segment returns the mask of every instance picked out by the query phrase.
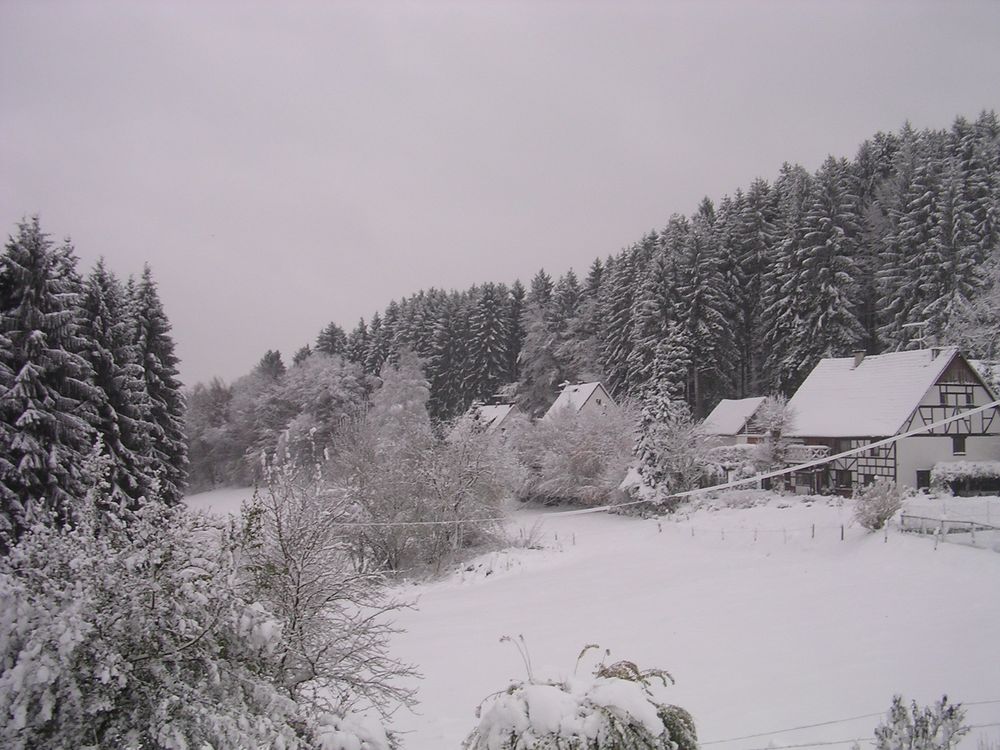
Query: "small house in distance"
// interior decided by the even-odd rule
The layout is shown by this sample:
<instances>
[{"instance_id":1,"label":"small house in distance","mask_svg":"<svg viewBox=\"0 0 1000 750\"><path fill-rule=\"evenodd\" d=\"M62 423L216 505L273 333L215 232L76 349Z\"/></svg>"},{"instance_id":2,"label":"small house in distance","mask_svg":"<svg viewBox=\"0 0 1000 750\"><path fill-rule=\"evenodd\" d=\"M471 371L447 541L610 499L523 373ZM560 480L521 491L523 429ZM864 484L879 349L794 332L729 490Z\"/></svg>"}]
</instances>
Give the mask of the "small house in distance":
<instances>
[{"instance_id":1,"label":"small house in distance","mask_svg":"<svg viewBox=\"0 0 1000 750\"><path fill-rule=\"evenodd\" d=\"M505 432L506 428L505 422L516 412L517 408L513 403L501 404L474 404L470 410L472 417L485 432Z\"/></svg>"},{"instance_id":2,"label":"small house in distance","mask_svg":"<svg viewBox=\"0 0 1000 750\"><path fill-rule=\"evenodd\" d=\"M741 399L723 399L703 421L702 428L705 434L715 437L722 445L732 445L740 443L756 443L764 438L764 433L753 422L753 417L766 397L753 397Z\"/></svg>"},{"instance_id":3,"label":"small house in distance","mask_svg":"<svg viewBox=\"0 0 1000 750\"><path fill-rule=\"evenodd\" d=\"M996 398L981 376L955 347L940 347L867 356L861 351L851 357L822 359L788 402L795 419L784 435L798 443L789 447L785 457L791 465L862 447L991 403ZM796 492L838 491L846 494L883 476L901 485L918 488L929 487L934 467L951 462L996 460L1000 455L1000 408L994 407L948 424L793 475Z\"/></svg>"},{"instance_id":4,"label":"small house in distance","mask_svg":"<svg viewBox=\"0 0 1000 750\"><path fill-rule=\"evenodd\" d=\"M561 392L555 401L542 418L544 420L549 420L566 410L573 414L606 413L609 408L617 408L617 405L600 382L578 384L565 384Z\"/></svg>"}]
</instances>

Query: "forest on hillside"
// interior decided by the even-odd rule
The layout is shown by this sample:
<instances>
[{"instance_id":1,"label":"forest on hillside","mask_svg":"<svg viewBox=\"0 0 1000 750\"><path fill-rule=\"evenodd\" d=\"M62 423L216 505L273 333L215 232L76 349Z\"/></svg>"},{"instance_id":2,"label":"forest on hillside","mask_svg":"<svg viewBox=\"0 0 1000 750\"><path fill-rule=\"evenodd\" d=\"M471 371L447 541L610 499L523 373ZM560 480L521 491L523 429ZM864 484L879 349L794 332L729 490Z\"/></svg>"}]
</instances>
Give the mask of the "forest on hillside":
<instances>
[{"instance_id":1,"label":"forest on hillside","mask_svg":"<svg viewBox=\"0 0 1000 750\"><path fill-rule=\"evenodd\" d=\"M552 402L563 381L602 380L616 397L641 399L653 383L685 401L698 418L722 398L791 393L820 358L863 349L870 353L945 342L959 344L971 356L991 358L996 354L1000 284L997 237L1000 226L1000 123L995 112L984 112L974 120L956 119L950 129L881 131L862 143L853 159L829 156L814 174L798 164L783 164L774 180L759 179L715 202L706 196L690 216L678 214L618 252L593 261L585 273L537 271L528 284L488 281L463 291L423 290L389 304L348 331L333 321L286 364L278 351L268 351L252 372L230 384L218 380L195 386L188 395L187 423L194 488L249 480L259 456L277 445L329 440L343 421L363 406L386 362L395 362L400 352L413 351L420 358L430 389L428 409L438 424L456 418L474 402L502 395L536 416Z\"/></svg>"}]
</instances>

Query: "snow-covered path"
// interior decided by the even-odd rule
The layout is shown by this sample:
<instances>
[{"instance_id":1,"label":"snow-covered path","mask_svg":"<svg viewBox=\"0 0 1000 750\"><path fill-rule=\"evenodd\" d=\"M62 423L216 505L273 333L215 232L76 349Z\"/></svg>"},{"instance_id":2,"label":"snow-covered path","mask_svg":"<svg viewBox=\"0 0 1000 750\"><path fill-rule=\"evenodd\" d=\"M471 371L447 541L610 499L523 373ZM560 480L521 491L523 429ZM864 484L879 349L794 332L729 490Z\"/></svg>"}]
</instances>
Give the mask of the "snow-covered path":
<instances>
[{"instance_id":1,"label":"snow-covered path","mask_svg":"<svg viewBox=\"0 0 1000 750\"><path fill-rule=\"evenodd\" d=\"M524 634L536 669L571 670L580 648L590 642L612 649L612 659L628 658L642 666L666 668L676 677L675 702L693 712L703 742L885 711L895 692L927 703L945 694L958 701L1000 700L1000 553L956 545L892 533L869 535L850 525L849 509L820 503L807 505L795 499L761 508L696 512L686 523L657 522L602 515L549 518L544 527L550 550L521 550L484 556L473 569L439 582L403 589L419 599L418 609L405 614L398 623L406 630L393 644L398 655L419 665L425 676L420 688L420 716L398 714L395 721L409 750L455 749L474 724L477 702L524 674L512 645L499 643L499 636ZM868 719L712 746L727 750L868 737L879 719ZM968 708L970 724L1000 722L1000 703ZM974 731L963 745L974 748L980 732L996 740L1000 727ZM537 513L521 512L518 520L529 525ZM847 525L846 541L840 542L840 523Z\"/></svg>"}]
</instances>

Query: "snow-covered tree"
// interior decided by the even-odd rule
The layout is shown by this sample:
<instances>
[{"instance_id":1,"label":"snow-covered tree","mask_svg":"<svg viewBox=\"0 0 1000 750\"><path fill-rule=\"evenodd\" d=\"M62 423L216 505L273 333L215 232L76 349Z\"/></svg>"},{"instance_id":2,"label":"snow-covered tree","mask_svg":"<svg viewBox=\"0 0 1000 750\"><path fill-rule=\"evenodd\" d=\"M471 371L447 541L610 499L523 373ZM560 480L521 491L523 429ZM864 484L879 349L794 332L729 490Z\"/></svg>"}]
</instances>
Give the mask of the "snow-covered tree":
<instances>
[{"instance_id":1,"label":"snow-covered tree","mask_svg":"<svg viewBox=\"0 0 1000 750\"><path fill-rule=\"evenodd\" d=\"M133 334L139 362L144 372L145 394L148 405L148 420L151 427L151 457L150 469L159 482L161 499L167 503L178 503L183 495L187 477L187 447L183 427L184 402L177 370L179 361L175 353L170 324L163 307L150 267L146 266L136 287L131 302L134 329Z\"/></svg>"},{"instance_id":2,"label":"snow-covered tree","mask_svg":"<svg viewBox=\"0 0 1000 750\"><path fill-rule=\"evenodd\" d=\"M930 706L919 707L914 700L908 711L900 696L895 696L886 718L875 730L875 750L952 750L970 729L964 723L965 711L960 704L949 703L946 695Z\"/></svg>"},{"instance_id":3,"label":"snow-covered tree","mask_svg":"<svg viewBox=\"0 0 1000 750\"><path fill-rule=\"evenodd\" d=\"M687 402L671 397L668 384L647 391L642 407L639 437L635 447L639 471L643 484L662 496L694 489L703 477L711 444L691 415Z\"/></svg>"},{"instance_id":4,"label":"snow-covered tree","mask_svg":"<svg viewBox=\"0 0 1000 750\"><path fill-rule=\"evenodd\" d=\"M78 331L79 280L75 276L71 247L58 252L36 219L19 224L17 236L10 238L0 259L0 375L4 387L0 410L0 551L16 539L26 528L40 521L63 523L73 518L73 506L82 493L80 469L93 443L93 425L98 419L92 404L101 403L104 395L93 385L91 369L80 353L85 344Z\"/></svg>"},{"instance_id":5,"label":"snow-covered tree","mask_svg":"<svg viewBox=\"0 0 1000 750\"><path fill-rule=\"evenodd\" d=\"M95 424L103 446L111 458L109 482L111 486L110 499L115 506L134 508L140 499L152 493L156 477L150 459L154 426L150 422L151 405L148 398L143 368L133 337L132 323L123 286L101 259L86 280L80 298L79 334L87 342L82 354L90 365L94 384L103 395L96 403L97 418Z\"/></svg>"},{"instance_id":6,"label":"snow-covered tree","mask_svg":"<svg viewBox=\"0 0 1000 750\"><path fill-rule=\"evenodd\" d=\"M118 518L97 512L107 502L106 458L93 455L94 488L79 500L75 525L60 529L41 524L34 526L0 563L0 745L11 750L81 747L144 747L169 750L197 747L283 747L287 750L312 750L352 731L356 748L365 736L373 750L388 750L392 743L382 728L365 728L360 718L344 710L338 715L322 713L324 706L303 699L283 681L285 663L296 647L295 622L267 608L242 566L245 541L230 525L154 501L142 505L126 527ZM357 640L355 661L386 659L377 639ZM325 661L317 665L337 696L355 687L338 681L342 674ZM349 628L350 622L330 621L332 627Z\"/></svg>"},{"instance_id":7,"label":"snow-covered tree","mask_svg":"<svg viewBox=\"0 0 1000 750\"><path fill-rule=\"evenodd\" d=\"M334 322L331 322L323 329L317 337L315 350L332 356L335 355L345 355L347 350L348 342L347 336L342 328Z\"/></svg>"},{"instance_id":8,"label":"snow-covered tree","mask_svg":"<svg viewBox=\"0 0 1000 750\"><path fill-rule=\"evenodd\" d=\"M474 399L483 399L491 397L503 385L511 381L510 365L508 351L508 332L506 326L506 300L496 284L484 284L481 289L472 309L469 321L469 352L470 364L465 387L466 393Z\"/></svg>"}]
</instances>

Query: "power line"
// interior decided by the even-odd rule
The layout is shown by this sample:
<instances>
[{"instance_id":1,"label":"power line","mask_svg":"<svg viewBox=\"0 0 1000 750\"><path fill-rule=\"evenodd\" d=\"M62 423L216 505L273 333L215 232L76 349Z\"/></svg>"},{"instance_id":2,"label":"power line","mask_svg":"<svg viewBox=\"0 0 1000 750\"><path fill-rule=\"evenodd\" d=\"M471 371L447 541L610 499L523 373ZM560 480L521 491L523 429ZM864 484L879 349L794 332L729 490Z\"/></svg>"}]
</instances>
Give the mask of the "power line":
<instances>
[{"instance_id":1,"label":"power line","mask_svg":"<svg viewBox=\"0 0 1000 750\"><path fill-rule=\"evenodd\" d=\"M770 736L774 735L844 723L858 720L885 716L886 712L871 713L816 723L780 729L720 740L705 741L698 743L702 745L712 745ZM958 703L962 707L1000 704L1000 699L987 700ZM969 728L980 728L993 725L977 725ZM822 744L840 744L838 743L818 743Z\"/></svg>"}]
</instances>

